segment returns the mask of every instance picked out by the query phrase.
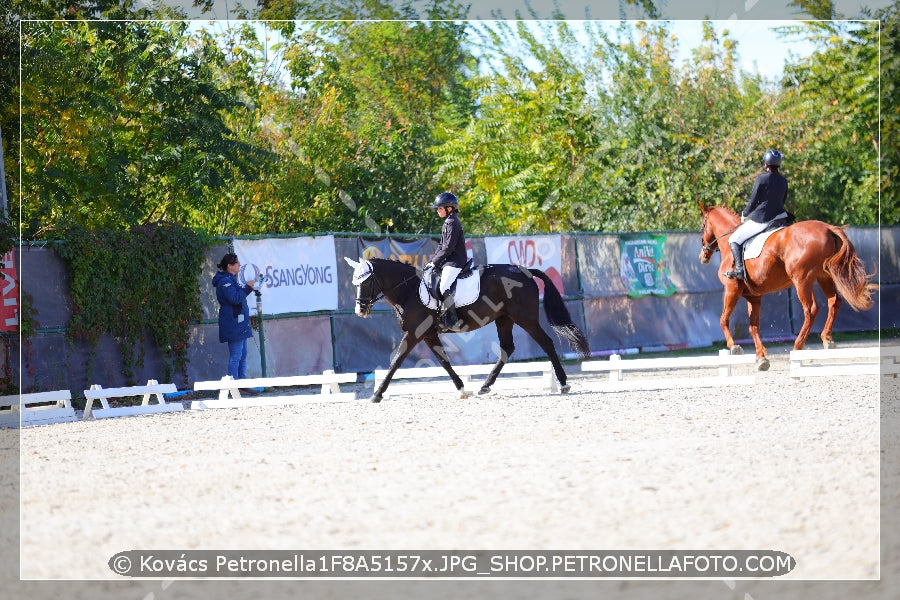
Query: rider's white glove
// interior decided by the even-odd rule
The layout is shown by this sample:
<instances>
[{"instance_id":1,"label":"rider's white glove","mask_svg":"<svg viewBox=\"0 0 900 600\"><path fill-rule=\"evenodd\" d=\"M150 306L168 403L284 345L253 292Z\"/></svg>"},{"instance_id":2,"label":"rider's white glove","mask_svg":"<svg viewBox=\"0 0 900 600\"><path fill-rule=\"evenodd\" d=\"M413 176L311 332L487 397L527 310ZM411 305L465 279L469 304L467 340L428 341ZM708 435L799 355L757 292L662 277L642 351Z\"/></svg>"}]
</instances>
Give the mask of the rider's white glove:
<instances>
[{"instance_id":1,"label":"rider's white glove","mask_svg":"<svg viewBox=\"0 0 900 600\"><path fill-rule=\"evenodd\" d=\"M745 223L748 219L748 217L743 215L741 215L741 223Z\"/></svg>"},{"instance_id":2,"label":"rider's white glove","mask_svg":"<svg viewBox=\"0 0 900 600\"><path fill-rule=\"evenodd\" d=\"M431 262L429 262L425 264L424 269L425 270L433 269L435 265Z\"/></svg>"}]
</instances>

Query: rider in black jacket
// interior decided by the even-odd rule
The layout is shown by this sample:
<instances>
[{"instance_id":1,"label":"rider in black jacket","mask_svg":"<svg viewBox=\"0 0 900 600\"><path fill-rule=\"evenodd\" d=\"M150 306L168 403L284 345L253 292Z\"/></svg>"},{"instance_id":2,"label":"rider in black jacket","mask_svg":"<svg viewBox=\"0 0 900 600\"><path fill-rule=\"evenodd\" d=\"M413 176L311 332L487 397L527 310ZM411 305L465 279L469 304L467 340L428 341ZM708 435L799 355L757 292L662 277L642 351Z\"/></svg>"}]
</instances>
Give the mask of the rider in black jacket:
<instances>
[{"instance_id":1,"label":"rider in black jacket","mask_svg":"<svg viewBox=\"0 0 900 600\"><path fill-rule=\"evenodd\" d=\"M782 154L777 150L768 150L763 156L766 172L756 178L750 197L741 215L742 223L729 238L729 243L734 260L734 268L724 274L729 278L746 279L746 274L743 257L743 243L755 235L765 230L771 221L789 216L785 210L785 202L788 191L788 181L779 171L782 161Z\"/></svg>"},{"instance_id":2,"label":"rider in black jacket","mask_svg":"<svg viewBox=\"0 0 900 600\"><path fill-rule=\"evenodd\" d=\"M445 328L453 328L459 321L454 303L448 292L467 261L466 246L464 231L458 217L458 198L453 194L445 191L437 196L432 206L444 220L442 227L442 237L437 249L425 267L426 272L431 268L441 268L441 276L439 288L440 302L441 306L439 316Z\"/></svg>"}]
</instances>

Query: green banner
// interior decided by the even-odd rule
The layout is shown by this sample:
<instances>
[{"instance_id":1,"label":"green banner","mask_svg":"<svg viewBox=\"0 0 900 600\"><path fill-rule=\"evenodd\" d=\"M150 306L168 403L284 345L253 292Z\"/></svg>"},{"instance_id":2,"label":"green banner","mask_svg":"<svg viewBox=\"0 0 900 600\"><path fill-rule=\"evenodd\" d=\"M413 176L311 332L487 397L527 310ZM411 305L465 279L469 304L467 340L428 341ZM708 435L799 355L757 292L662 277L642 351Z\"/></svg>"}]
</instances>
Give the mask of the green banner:
<instances>
[{"instance_id":1,"label":"green banner","mask_svg":"<svg viewBox=\"0 0 900 600\"><path fill-rule=\"evenodd\" d=\"M620 275L629 297L640 297L649 295L670 296L677 290L669 278L668 263L665 250L666 235L638 234L620 235L620 252L621 260Z\"/></svg>"}]
</instances>

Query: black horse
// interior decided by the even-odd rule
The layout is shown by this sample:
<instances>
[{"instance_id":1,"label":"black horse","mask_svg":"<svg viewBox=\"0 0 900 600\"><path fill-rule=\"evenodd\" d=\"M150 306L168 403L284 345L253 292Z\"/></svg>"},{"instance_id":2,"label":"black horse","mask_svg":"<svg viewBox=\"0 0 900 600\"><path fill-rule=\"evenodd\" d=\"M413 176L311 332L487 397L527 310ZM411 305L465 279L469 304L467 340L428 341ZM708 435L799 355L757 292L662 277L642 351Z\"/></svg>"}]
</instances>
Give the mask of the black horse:
<instances>
[{"instance_id":1,"label":"black horse","mask_svg":"<svg viewBox=\"0 0 900 600\"><path fill-rule=\"evenodd\" d=\"M501 351L497 362L478 393L487 393L515 349L512 330L514 324L519 325L537 342L552 362L562 394L568 392L567 377L551 339L539 324L539 290L534 278L538 276L544 283L544 307L549 323L557 333L568 340L572 348L583 358L589 355L588 342L583 332L574 324L561 296L552 281L543 271L510 265L490 265L479 268L472 276L477 277L480 270L480 293L473 303L458 308L458 315L463 321L458 331L470 331L495 321ZM398 261L375 258L358 262L344 258L354 269L353 283L357 285L356 314L364 318L370 314L373 304L383 296L395 310L404 334L387 373L370 400L379 403L395 372L418 343L425 340L442 367L446 370L458 390L462 393L464 384L452 367L438 334L442 332L434 309L430 309L420 300L419 291L421 280L415 267Z\"/></svg>"}]
</instances>

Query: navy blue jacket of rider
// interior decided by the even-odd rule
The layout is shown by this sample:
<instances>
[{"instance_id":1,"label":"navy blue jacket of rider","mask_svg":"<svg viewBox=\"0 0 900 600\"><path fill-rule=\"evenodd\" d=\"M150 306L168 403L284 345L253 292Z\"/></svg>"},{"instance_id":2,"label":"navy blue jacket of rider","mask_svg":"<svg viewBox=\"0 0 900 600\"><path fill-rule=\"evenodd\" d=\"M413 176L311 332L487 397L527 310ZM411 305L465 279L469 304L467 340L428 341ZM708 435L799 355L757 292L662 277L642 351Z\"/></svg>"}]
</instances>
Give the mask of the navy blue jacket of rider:
<instances>
[{"instance_id":1,"label":"navy blue jacket of rider","mask_svg":"<svg viewBox=\"0 0 900 600\"><path fill-rule=\"evenodd\" d=\"M785 210L785 203L788 191L788 180L778 172L766 172L756 178L751 194L746 206L742 212L742 215L757 223L766 223L774 219Z\"/></svg>"},{"instance_id":2,"label":"navy blue jacket of rider","mask_svg":"<svg viewBox=\"0 0 900 600\"><path fill-rule=\"evenodd\" d=\"M437 267L441 267L445 264L456 267L461 268L466 264L467 260L464 232L455 210L446 217L442 227L442 238L437 249L430 260Z\"/></svg>"}]
</instances>

